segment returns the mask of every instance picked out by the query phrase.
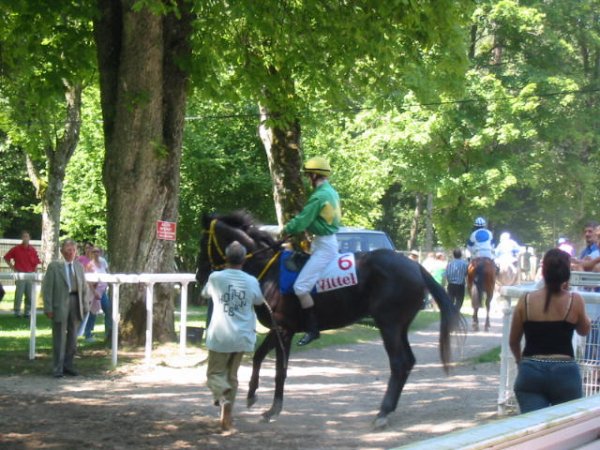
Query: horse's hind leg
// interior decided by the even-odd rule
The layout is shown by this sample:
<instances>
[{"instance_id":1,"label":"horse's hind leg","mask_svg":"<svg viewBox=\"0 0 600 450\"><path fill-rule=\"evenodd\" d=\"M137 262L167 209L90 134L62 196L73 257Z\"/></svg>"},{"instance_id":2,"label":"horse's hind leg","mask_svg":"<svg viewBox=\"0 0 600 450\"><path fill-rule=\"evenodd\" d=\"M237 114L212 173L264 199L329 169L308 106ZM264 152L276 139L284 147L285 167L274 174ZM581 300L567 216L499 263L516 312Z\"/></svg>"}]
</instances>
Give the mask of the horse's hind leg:
<instances>
[{"instance_id":1,"label":"horse's hind leg","mask_svg":"<svg viewBox=\"0 0 600 450\"><path fill-rule=\"evenodd\" d=\"M471 301L472 301L473 315L473 322L472 326L474 332L479 330L478 311L480 304L480 300L479 293L476 287L477 286L473 286L470 291Z\"/></svg>"},{"instance_id":2,"label":"horse's hind leg","mask_svg":"<svg viewBox=\"0 0 600 450\"><path fill-rule=\"evenodd\" d=\"M407 331L407 325L401 324L394 324L380 327L383 340L389 359L391 372L386 391L380 409L374 422L375 428L382 428L386 426L388 422L387 416L396 409L401 393L411 371L416 361L408 340Z\"/></svg>"},{"instance_id":3,"label":"horse's hind leg","mask_svg":"<svg viewBox=\"0 0 600 450\"><path fill-rule=\"evenodd\" d=\"M280 340L278 339L275 346L276 350L276 364L275 387L274 399L271 408L263 413L262 416L264 421L268 422L275 416L279 415L282 409L284 392L285 381L287 377L287 370L291 344L293 334L282 332L279 336Z\"/></svg>"},{"instance_id":4,"label":"horse's hind leg","mask_svg":"<svg viewBox=\"0 0 600 450\"><path fill-rule=\"evenodd\" d=\"M272 329L267 335L261 344L255 352L253 358L252 373L249 384L249 388L247 396L247 407L249 408L253 406L257 400L256 391L259 386L259 376L261 365L267 355L274 347L277 339L276 334Z\"/></svg>"},{"instance_id":5,"label":"horse's hind leg","mask_svg":"<svg viewBox=\"0 0 600 450\"><path fill-rule=\"evenodd\" d=\"M486 297L486 314L485 331L488 332L491 327L490 320L490 314L491 302L494 294L490 295L489 292Z\"/></svg>"}]
</instances>

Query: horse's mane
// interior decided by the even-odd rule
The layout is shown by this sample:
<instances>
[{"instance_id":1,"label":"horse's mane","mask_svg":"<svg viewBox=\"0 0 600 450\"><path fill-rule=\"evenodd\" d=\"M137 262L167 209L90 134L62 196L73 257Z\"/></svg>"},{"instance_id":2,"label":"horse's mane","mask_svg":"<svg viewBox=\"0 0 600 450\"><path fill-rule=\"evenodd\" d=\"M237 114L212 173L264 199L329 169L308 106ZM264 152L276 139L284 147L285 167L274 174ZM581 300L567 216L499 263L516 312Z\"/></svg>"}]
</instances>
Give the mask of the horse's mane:
<instances>
[{"instance_id":1,"label":"horse's mane","mask_svg":"<svg viewBox=\"0 0 600 450\"><path fill-rule=\"evenodd\" d=\"M245 210L238 210L225 214L215 214L205 217L205 222L210 223L211 219L216 219L234 228L240 229L247 234L261 246L262 243L265 246L272 246L275 242L274 238L267 232L259 228L261 224L256 221L251 213Z\"/></svg>"}]
</instances>

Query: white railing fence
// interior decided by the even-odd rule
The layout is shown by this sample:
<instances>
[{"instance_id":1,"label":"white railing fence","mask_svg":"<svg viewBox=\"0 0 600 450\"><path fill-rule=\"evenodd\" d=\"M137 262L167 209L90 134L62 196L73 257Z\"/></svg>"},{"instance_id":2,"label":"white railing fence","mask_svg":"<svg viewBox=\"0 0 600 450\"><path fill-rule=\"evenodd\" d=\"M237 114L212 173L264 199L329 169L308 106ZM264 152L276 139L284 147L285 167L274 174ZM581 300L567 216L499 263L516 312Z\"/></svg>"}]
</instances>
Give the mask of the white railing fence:
<instances>
[{"instance_id":1,"label":"white railing fence","mask_svg":"<svg viewBox=\"0 0 600 450\"><path fill-rule=\"evenodd\" d=\"M152 334L154 285L160 283L179 284L181 288L180 337L180 353L185 354L187 334L186 332L187 322L188 285L195 282L195 275L190 273L163 273L153 274L149 273L137 274L108 274L86 273L86 282L105 282L111 285L113 306L112 313L111 360L113 367L117 366L118 344L118 327L120 318L119 307L119 298L120 286L124 284L140 284L145 285L146 294L145 298L147 315L145 350L145 361L150 363L152 352ZM37 306L36 302L43 277L41 273L0 273L0 280L32 280L30 328L30 337L29 360L35 359L36 334Z\"/></svg>"}]
</instances>

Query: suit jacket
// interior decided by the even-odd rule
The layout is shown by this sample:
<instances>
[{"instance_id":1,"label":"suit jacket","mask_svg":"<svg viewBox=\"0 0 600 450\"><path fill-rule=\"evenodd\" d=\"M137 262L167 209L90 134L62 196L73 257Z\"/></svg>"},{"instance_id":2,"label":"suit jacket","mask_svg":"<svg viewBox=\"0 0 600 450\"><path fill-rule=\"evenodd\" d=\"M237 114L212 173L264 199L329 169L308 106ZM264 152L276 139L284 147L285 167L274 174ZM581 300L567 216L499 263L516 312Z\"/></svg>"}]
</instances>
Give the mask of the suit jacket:
<instances>
[{"instance_id":1,"label":"suit jacket","mask_svg":"<svg viewBox=\"0 0 600 450\"><path fill-rule=\"evenodd\" d=\"M53 312L53 322L63 322L67 320L69 311L69 286L66 273L66 261L51 261L46 271L42 284L42 295L44 303L44 310L46 313ZM73 263L73 267L77 282L77 286L79 305L79 321L83 320L90 308L90 301L92 294L85 279L84 267L76 259Z\"/></svg>"}]
</instances>

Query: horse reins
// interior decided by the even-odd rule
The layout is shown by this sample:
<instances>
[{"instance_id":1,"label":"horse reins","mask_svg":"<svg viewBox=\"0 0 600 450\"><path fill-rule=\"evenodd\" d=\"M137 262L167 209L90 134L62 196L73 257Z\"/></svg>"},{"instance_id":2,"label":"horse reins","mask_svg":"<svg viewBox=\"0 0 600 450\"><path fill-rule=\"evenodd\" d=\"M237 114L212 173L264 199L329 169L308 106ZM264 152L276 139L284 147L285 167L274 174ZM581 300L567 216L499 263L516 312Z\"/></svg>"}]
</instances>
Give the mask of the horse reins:
<instances>
[{"instance_id":1,"label":"horse reins","mask_svg":"<svg viewBox=\"0 0 600 450\"><path fill-rule=\"evenodd\" d=\"M225 265L226 257L224 252L218 242L215 229L218 222L218 219L213 219L209 227L209 230L203 230L204 233L208 233L207 249L208 257L212 270L217 270L222 269ZM247 253L245 259L247 260L261 253L281 246L287 239L279 240L268 246L250 253ZM259 281L263 278L268 271L281 254L281 250L278 250L274 255L267 263L257 277ZM222 264L216 264L214 259L212 250L213 246L217 251L223 262Z\"/></svg>"}]
</instances>

